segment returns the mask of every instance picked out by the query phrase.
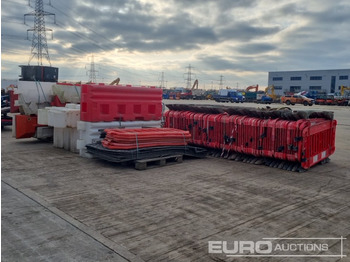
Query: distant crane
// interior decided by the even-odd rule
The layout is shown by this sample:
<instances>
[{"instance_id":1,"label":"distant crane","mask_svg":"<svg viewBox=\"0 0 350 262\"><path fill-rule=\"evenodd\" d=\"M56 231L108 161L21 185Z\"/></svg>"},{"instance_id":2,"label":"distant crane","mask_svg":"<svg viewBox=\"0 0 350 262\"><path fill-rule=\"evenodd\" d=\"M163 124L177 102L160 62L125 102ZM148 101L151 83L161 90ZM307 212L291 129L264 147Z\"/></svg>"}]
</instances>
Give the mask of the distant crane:
<instances>
[{"instance_id":1,"label":"distant crane","mask_svg":"<svg viewBox=\"0 0 350 262\"><path fill-rule=\"evenodd\" d=\"M120 81L120 80L119 76L118 78L112 81L109 85L118 85Z\"/></svg>"}]
</instances>

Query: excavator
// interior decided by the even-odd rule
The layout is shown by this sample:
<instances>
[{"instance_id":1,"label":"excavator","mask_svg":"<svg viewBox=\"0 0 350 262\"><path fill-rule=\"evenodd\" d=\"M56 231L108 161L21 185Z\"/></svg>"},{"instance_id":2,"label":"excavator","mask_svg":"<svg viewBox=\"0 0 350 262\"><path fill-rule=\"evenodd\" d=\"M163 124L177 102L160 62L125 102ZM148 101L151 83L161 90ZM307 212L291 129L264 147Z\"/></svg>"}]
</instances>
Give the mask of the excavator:
<instances>
[{"instance_id":1,"label":"excavator","mask_svg":"<svg viewBox=\"0 0 350 262\"><path fill-rule=\"evenodd\" d=\"M198 89L198 80L197 78L194 82L194 83L191 89L193 92L193 90Z\"/></svg>"},{"instance_id":2,"label":"excavator","mask_svg":"<svg viewBox=\"0 0 350 262\"><path fill-rule=\"evenodd\" d=\"M194 82L194 83L191 89L192 97L193 100L201 100L205 99L204 90L198 89L198 80L197 78Z\"/></svg>"},{"instance_id":3,"label":"excavator","mask_svg":"<svg viewBox=\"0 0 350 262\"><path fill-rule=\"evenodd\" d=\"M273 85L266 87L263 94L257 95L257 99L256 102L259 103L266 104L270 104L277 101L277 95L275 93L275 89Z\"/></svg>"},{"instance_id":4,"label":"excavator","mask_svg":"<svg viewBox=\"0 0 350 262\"><path fill-rule=\"evenodd\" d=\"M260 86L256 85L251 85L253 86L249 86L245 89L244 94L245 98L247 102L255 102L257 99L258 87ZM250 90L254 90L255 91L250 91Z\"/></svg>"},{"instance_id":5,"label":"excavator","mask_svg":"<svg viewBox=\"0 0 350 262\"><path fill-rule=\"evenodd\" d=\"M350 105L350 92L344 92L346 91L350 91L350 87L342 86L341 87L340 93L341 95L341 99L338 100L338 105L342 105L347 106L345 105Z\"/></svg>"},{"instance_id":6,"label":"excavator","mask_svg":"<svg viewBox=\"0 0 350 262\"><path fill-rule=\"evenodd\" d=\"M270 97L270 99L271 97L273 101L277 100L277 95L275 94L275 90L274 85L272 85L265 88L265 95Z\"/></svg>"},{"instance_id":7,"label":"excavator","mask_svg":"<svg viewBox=\"0 0 350 262\"><path fill-rule=\"evenodd\" d=\"M120 80L119 76L118 78L112 81L109 85L118 85L120 81Z\"/></svg>"},{"instance_id":8,"label":"excavator","mask_svg":"<svg viewBox=\"0 0 350 262\"><path fill-rule=\"evenodd\" d=\"M248 92L250 90L255 89L255 92L258 92L258 89L259 85L254 85L256 86L248 86L245 90L245 92Z\"/></svg>"},{"instance_id":9,"label":"excavator","mask_svg":"<svg viewBox=\"0 0 350 262\"><path fill-rule=\"evenodd\" d=\"M341 91L340 92L341 96L344 96L345 95L345 91L350 90L350 87L342 86L341 87ZM349 97L349 94L348 95Z\"/></svg>"}]
</instances>

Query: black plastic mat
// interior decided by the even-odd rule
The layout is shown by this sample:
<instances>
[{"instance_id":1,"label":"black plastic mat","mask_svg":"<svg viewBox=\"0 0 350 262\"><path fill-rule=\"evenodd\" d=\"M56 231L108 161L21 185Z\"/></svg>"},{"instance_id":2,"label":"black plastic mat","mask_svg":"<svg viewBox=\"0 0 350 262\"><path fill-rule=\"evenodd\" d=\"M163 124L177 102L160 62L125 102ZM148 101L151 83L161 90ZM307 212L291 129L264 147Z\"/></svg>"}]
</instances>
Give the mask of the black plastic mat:
<instances>
[{"instance_id":1,"label":"black plastic mat","mask_svg":"<svg viewBox=\"0 0 350 262\"><path fill-rule=\"evenodd\" d=\"M174 155L183 155L195 157L200 158L204 158L207 154L207 150L204 148L193 146L175 146L155 147L127 150L114 150L103 147L101 143L97 141L97 143L87 145L87 152L98 158L112 162L118 163L131 161L138 160L155 158L164 157Z\"/></svg>"}]
</instances>

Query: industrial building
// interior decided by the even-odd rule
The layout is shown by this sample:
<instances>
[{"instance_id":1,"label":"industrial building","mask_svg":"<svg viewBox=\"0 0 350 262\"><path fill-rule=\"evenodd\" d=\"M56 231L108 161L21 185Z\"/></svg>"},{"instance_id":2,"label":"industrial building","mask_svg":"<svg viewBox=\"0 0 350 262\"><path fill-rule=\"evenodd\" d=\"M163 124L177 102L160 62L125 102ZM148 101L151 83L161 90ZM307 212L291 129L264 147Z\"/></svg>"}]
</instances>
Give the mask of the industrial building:
<instances>
[{"instance_id":1,"label":"industrial building","mask_svg":"<svg viewBox=\"0 0 350 262\"><path fill-rule=\"evenodd\" d=\"M302 91L318 91L324 93L335 93L340 92L341 86L350 86L350 69L334 69L330 70L320 70L298 71L283 71L269 72L268 79L268 86L273 85L275 88L275 93L278 95L283 95L289 93L296 93Z\"/></svg>"}]
</instances>

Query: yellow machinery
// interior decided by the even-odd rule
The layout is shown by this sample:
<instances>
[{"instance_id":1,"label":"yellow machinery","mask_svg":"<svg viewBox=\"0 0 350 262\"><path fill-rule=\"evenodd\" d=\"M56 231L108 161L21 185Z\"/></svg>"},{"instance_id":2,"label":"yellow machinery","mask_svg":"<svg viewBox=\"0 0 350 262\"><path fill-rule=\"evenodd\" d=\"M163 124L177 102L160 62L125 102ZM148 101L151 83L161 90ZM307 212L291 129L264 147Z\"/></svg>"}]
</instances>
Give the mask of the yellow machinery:
<instances>
[{"instance_id":1,"label":"yellow machinery","mask_svg":"<svg viewBox=\"0 0 350 262\"><path fill-rule=\"evenodd\" d=\"M350 90L350 87L342 86L341 87L341 91L340 92L341 96L344 96L346 90Z\"/></svg>"},{"instance_id":2,"label":"yellow machinery","mask_svg":"<svg viewBox=\"0 0 350 262\"><path fill-rule=\"evenodd\" d=\"M265 95L271 97L274 101L277 100L277 95L275 93L275 89L273 85L266 87L265 90Z\"/></svg>"}]
</instances>

